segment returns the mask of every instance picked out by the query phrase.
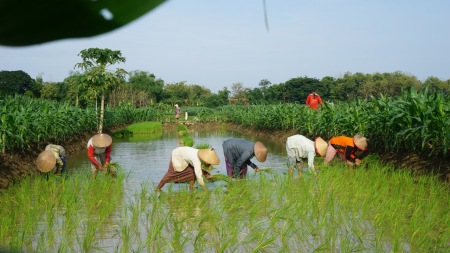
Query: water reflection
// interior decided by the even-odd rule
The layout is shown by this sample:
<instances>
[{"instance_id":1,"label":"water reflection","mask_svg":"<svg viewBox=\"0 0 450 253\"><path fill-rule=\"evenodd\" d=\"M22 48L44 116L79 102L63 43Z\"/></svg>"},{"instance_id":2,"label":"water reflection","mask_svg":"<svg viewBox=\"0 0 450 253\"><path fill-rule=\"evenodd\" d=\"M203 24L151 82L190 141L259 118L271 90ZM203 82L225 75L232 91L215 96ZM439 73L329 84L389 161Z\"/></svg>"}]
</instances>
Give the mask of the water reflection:
<instances>
[{"instance_id":1,"label":"water reflection","mask_svg":"<svg viewBox=\"0 0 450 253\"><path fill-rule=\"evenodd\" d=\"M167 171L172 150L179 146L176 133L173 131L164 131L155 135L137 135L132 137L114 138L112 154L112 162L116 162L124 169L127 176L125 187L130 190L139 190L141 185L143 184L156 186ZM251 136L245 136L237 132L229 131L201 131L191 130L190 134L194 139L194 146L201 144L209 144L209 146L215 148L221 162L211 173L216 174L220 173L226 175L226 170L222 145L224 141L230 138L241 138L253 141L261 141L265 144L269 151L266 162L260 164L254 157L252 161L261 168L274 168L276 172L286 173L286 159L284 143L275 143L259 138L255 138ZM68 170L84 170L89 168L89 161L86 154L87 150L83 150L75 154L69 154L68 161ZM221 184L218 182L208 183L207 187L213 187ZM253 170L249 170L248 176L254 176ZM185 187L183 184L177 185L173 187Z\"/></svg>"}]
</instances>

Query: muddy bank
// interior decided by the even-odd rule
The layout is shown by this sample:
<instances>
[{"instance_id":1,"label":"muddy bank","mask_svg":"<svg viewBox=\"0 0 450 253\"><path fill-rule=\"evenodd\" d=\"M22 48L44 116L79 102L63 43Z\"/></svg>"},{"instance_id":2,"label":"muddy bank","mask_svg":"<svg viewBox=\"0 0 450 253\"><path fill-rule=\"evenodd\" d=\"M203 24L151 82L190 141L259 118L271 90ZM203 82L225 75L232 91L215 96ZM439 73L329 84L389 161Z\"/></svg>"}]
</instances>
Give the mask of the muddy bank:
<instances>
[{"instance_id":1,"label":"muddy bank","mask_svg":"<svg viewBox=\"0 0 450 253\"><path fill-rule=\"evenodd\" d=\"M31 145L25 149L18 149L4 154L0 153L0 189L5 189L15 182L34 173L39 173L35 165L35 160L40 153L45 149L46 145L53 143L58 144L63 146L69 159L70 159L70 154L81 150L85 148L89 139L97 132L91 132L89 133L79 133L66 138L62 143L48 142L43 142ZM106 129L102 132L111 134L113 130Z\"/></svg>"},{"instance_id":2,"label":"muddy bank","mask_svg":"<svg viewBox=\"0 0 450 253\"><path fill-rule=\"evenodd\" d=\"M0 189L6 189L8 186L26 176L38 172L34 163L36 158L49 142L43 142L29 147L25 150L17 150L4 154L0 154ZM383 162L392 164L397 167L410 170L416 175L432 172L445 180L450 180L450 175L445 173L450 172L450 159L430 159L425 156L420 156L410 153L379 153L380 158ZM231 124L215 123L197 123L189 126L190 129L207 130L218 130L223 129L237 131L247 135L251 135L264 138L274 142L284 142L286 138L296 133L296 131L276 131L260 130ZM56 143L63 146L66 150L67 155L70 160L70 154L84 149L89 139L95 132L83 133L77 134L65 139L62 143ZM167 130L175 130L177 125L174 123L166 123L162 126ZM111 129L105 129L104 132L110 134L124 127L124 126ZM435 170L431 172L431 167Z\"/></svg>"}]
</instances>

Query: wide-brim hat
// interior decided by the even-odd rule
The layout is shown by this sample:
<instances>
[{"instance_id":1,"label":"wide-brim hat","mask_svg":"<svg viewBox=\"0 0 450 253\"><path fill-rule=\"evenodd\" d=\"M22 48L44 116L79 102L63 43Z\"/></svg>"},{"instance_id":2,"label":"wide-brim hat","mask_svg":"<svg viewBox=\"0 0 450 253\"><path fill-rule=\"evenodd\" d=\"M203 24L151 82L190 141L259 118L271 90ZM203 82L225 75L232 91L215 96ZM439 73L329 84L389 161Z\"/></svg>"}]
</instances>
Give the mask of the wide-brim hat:
<instances>
[{"instance_id":1,"label":"wide-brim hat","mask_svg":"<svg viewBox=\"0 0 450 253\"><path fill-rule=\"evenodd\" d=\"M198 151L198 155L199 159L208 164L214 165L218 165L220 162L219 158L217 154L213 148L209 148L211 149L201 149Z\"/></svg>"},{"instance_id":2,"label":"wide-brim hat","mask_svg":"<svg viewBox=\"0 0 450 253\"><path fill-rule=\"evenodd\" d=\"M356 147L361 150L366 150L368 145L367 143L367 139L364 137L360 135L355 135L353 139Z\"/></svg>"},{"instance_id":3,"label":"wide-brim hat","mask_svg":"<svg viewBox=\"0 0 450 253\"><path fill-rule=\"evenodd\" d=\"M92 137L92 143L95 147L102 148L109 147L112 143L112 137L107 134L97 134Z\"/></svg>"},{"instance_id":4,"label":"wide-brim hat","mask_svg":"<svg viewBox=\"0 0 450 253\"><path fill-rule=\"evenodd\" d=\"M317 153L322 157L323 157L327 154L326 153L328 146L327 142L322 139L321 137L317 137L314 142L315 148Z\"/></svg>"},{"instance_id":5,"label":"wide-brim hat","mask_svg":"<svg viewBox=\"0 0 450 253\"><path fill-rule=\"evenodd\" d=\"M263 143L261 142L256 142L254 146L254 151L256 159L260 162L265 162L267 157L267 153L268 153L267 149Z\"/></svg>"},{"instance_id":6,"label":"wide-brim hat","mask_svg":"<svg viewBox=\"0 0 450 253\"><path fill-rule=\"evenodd\" d=\"M46 151L41 152L37 158L36 160L36 164L39 171L46 173L50 171L55 167L56 163L56 158L53 152L49 150L44 150Z\"/></svg>"}]
</instances>

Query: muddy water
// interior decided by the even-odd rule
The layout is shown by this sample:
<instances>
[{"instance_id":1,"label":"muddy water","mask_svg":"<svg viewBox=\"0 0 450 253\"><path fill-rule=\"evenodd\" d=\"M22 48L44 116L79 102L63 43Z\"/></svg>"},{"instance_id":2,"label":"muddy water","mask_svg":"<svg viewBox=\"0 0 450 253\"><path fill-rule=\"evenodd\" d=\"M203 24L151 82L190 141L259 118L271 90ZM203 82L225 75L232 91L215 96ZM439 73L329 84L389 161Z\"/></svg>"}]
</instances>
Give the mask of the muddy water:
<instances>
[{"instance_id":1,"label":"muddy water","mask_svg":"<svg viewBox=\"0 0 450 253\"><path fill-rule=\"evenodd\" d=\"M127 175L125 188L132 191L138 190L142 184L156 186L167 171L169 161L172 150L179 146L177 136L174 131L167 131L156 135L138 135L126 138L114 138L112 154L112 162L119 163ZM190 134L194 139L194 146L201 144L207 144L216 149L221 163L210 173L226 175L226 170L222 145L225 140L232 138L242 138L251 141L261 141L266 144L269 152L265 163L259 163L254 157L251 161L261 168L271 168L278 172L282 173L286 173L286 160L285 147L283 142L275 143L259 138L259 139L249 136L245 136L239 133L230 131L196 131L192 130ZM87 148L74 154L68 154L68 159L67 164L69 172L74 171L89 171L90 162L87 157ZM249 177L255 173L249 168ZM214 183L210 183L207 187L214 187Z\"/></svg>"}]
</instances>

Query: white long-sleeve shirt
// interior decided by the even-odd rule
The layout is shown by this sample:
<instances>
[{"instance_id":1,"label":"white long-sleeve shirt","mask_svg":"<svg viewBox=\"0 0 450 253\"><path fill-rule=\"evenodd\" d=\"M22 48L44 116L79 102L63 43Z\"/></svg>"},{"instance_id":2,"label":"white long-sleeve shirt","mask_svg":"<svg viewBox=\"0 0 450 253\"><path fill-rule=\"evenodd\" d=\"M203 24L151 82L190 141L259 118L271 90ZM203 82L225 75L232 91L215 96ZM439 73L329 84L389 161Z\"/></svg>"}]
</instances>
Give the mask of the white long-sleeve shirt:
<instances>
[{"instance_id":1,"label":"white long-sleeve shirt","mask_svg":"<svg viewBox=\"0 0 450 253\"><path fill-rule=\"evenodd\" d=\"M198 156L199 149L184 146L176 148L172 151L172 163L174 170L179 172L183 171L190 165L194 166L194 170L197 181L200 186L205 186L203 179L203 175L201 167L201 161Z\"/></svg>"},{"instance_id":2,"label":"white long-sleeve shirt","mask_svg":"<svg viewBox=\"0 0 450 253\"><path fill-rule=\"evenodd\" d=\"M314 143L313 141L309 139L302 135L295 135L288 137L286 143L286 149L288 157L288 158L292 159L296 158L299 162L302 158L308 158L308 165L310 169L314 169L314 158L316 154Z\"/></svg>"}]
</instances>

